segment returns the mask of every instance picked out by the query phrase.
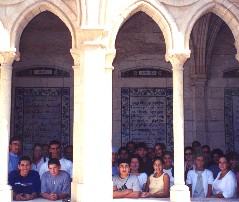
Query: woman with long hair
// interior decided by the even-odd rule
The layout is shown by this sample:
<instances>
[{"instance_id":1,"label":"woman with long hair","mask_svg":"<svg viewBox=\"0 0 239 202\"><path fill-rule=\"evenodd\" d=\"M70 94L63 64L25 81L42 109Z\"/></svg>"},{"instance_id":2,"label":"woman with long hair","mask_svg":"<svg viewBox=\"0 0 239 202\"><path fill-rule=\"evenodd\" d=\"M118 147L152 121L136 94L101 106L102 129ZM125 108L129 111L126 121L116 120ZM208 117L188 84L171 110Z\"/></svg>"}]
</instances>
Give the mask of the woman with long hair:
<instances>
[{"instance_id":1,"label":"woman with long hair","mask_svg":"<svg viewBox=\"0 0 239 202\"><path fill-rule=\"evenodd\" d=\"M213 191L213 197L220 198L236 198L237 192L237 183L235 174L230 170L230 162L228 158L224 155L220 157L219 158L219 165L220 171L217 176L217 178L213 181L212 185Z\"/></svg>"},{"instance_id":2,"label":"woman with long hair","mask_svg":"<svg viewBox=\"0 0 239 202\"><path fill-rule=\"evenodd\" d=\"M144 190L145 189L145 185L147 180L147 174L143 172L139 172L139 168L141 163L141 159L137 154L133 154L135 155L131 156L130 161L130 173L136 175L138 178L140 184L141 190Z\"/></svg>"},{"instance_id":3,"label":"woman with long hair","mask_svg":"<svg viewBox=\"0 0 239 202\"><path fill-rule=\"evenodd\" d=\"M40 168L45 161L46 163L47 158L46 160L46 157L43 157L42 154L42 145L40 143L36 143L36 145L35 143L33 147L32 151L33 149L33 154L32 163L31 170L34 170L39 172Z\"/></svg>"},{"instance_id":4,"label":"woman with long hair","mask_svg":"<svg viewBox=\"0 0 239 202\"><path fill-rule=\"evenodd\" d=\"M144 198L164 198L169 197L169 193L170 181L169 176L168 174L163 172L164 161L163 160L161 157L156 157L154 160L153 164L154 170L154 174L152 174L148 177L145 188L145 192L142 192L141 197Z\"/></svg>"}]
</instances>

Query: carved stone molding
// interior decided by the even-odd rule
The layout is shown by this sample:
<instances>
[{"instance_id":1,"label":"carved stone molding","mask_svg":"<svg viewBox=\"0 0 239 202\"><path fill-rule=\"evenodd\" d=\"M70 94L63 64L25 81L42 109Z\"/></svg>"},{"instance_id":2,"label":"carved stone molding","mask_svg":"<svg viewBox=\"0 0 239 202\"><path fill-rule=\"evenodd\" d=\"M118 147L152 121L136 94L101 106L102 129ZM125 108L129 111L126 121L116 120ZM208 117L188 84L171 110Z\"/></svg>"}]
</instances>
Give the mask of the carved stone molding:
<instances>
[{"instance_id":1,"label":"carved stone molding","mask_svg":"<svg viewBox=\"0 0 239 202\"><path fill-rule=\"evenodd\" d=\"M14 61L14 60L19 61L20 59L20 54L15 52L16 51L8 51L6 52L0 52L0 64L3 65L9 65L11 66Z\"/></svg>"},{"instance_id":2,"label":"carved stone molding","mask_svg":"<svg viewBox=\"0 0 239 202\"><path fill-rule=\"evenodd\" d=\"M116 55L116 50L114 49L112 50L110 50L106 52L105 59L105 68L108 69L112 69L113 71L114 68L112 64L114 59Z\"/></svg>"},{"instance_id":3,"label":"carved stone molding","mask_svg":"<svg viewBox=\"0 0 239 202\"><path fill-rule=\"evenodd\" d=\"M4 6L16 4L23 2L25 0L10 0L12 1L6 0L1 0L0 2L0 6Z\"/></svg>"},{"instance_id":4,"label":"carved stone molding","mask_svg":"<svg viewBox=\"0 0 239 202\"><path fill-rule=\"evenodd\" d=\"M185 0L187 1L183 0L175 0L177 1L173 0L158 0L158 2L163 3L167 5L176 6L185 6L193 4L199 1L200 0Z\"/></svg>"},{"instance_id":5,"label":"carved stone molding","mask_svg":"<svg viewBox=\"0 0 239 202\"><path fill-rule=\"evenodd\" d=\"M70 49L70 52L73 58L74 62L74 66L80 66L80 50L78 49Z\"/></svg>"}]
</instances>

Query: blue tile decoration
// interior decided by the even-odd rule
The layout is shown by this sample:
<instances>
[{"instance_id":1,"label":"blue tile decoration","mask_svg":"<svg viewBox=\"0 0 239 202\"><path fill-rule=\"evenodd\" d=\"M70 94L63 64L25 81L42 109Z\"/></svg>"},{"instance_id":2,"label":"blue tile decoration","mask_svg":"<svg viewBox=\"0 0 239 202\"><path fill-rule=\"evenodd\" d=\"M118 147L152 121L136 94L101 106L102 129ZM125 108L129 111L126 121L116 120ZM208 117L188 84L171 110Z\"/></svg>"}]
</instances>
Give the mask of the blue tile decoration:
<instances>
[{"instance_id":1,"label":"blue tile decoration","mask_svg":"<svg viewBox=\"0 0 239 202\"><path fill-rule=\"evenodd\" d=\"M226 152L233 151L239 152L239 88L227 88L225 89L224 90L224 118L225 136L225 140Z\"/></svg>"},{"instance_id":2,"label":"blue tile decoration","mask_svg":"<svg viewBox=\"0 0 239 202\"><path fill-rule=\"evenodd\" d=\"M62 148L69 144L70 144L70 88L32 88L23 87L15 89L15 98L14 131L15 135L20 135L23 139L23 154L31 156L32 152L31 150L34 143L49 143L51 140L56 139L61 142Z\"/></svg>"},{"instance_id":3,"label":"blue tile decoration","mask_svg":"<svg viewBox=\"0 0 239 202\"><path fill-rule=\"evenodd\" d=\"M121 144L124 145L131 140L137 142L144 141L148 146L153 147L156 142L163 142L167 147L167 149L173 151L173 97L172 88L121 88Z\"/></svg>"}]
</instances>

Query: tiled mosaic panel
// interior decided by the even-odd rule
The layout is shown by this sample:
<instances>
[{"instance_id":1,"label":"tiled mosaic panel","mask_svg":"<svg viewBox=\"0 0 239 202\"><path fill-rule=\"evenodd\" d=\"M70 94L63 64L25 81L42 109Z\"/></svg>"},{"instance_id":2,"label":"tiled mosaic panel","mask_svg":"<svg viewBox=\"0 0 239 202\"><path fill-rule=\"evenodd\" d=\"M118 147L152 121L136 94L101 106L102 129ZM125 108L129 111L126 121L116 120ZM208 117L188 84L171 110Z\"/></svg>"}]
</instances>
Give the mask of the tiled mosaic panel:
<instances>
[{"instance_id":1,"label":"tiled mosaic panel","mask_svg":"<svg viewBox=\"0 0 239 202\"><path fill-rule=\"evenodd\" d=\"M239 88L226 88L224 92L224 115L225 135L225 140L226 150L227 152L232 151L234 151L239 152Z\"/></svg>"},{"instance_id":2,"label":"tiled mosaic panel","mask_svg":"<svg viewBox=\"0 0 239 202\"><path fill-rule=\"evenodd\" d=\"M62 148L70 143L70 88L16 88L15 104L14 125L14 131L15 135L20 135L23 139L23 154L31 156L32 154L32 147L34 143L49 143L51 140L56 139L62 143Z\"/></svg>"},{"instance_id":3,"label":"tiled mosaic panel","mask_svg":"<svg viewBox=\"0 0 239 202\"><path fill-rule=\"evenodd\" d=\"M172 88L121 88L121 97L122 101L121 106L122 119L121 128L121 144L124 145L131 140L137 142L144 141L148 146L153 147L156 142L162 142L166 145L168 150L173 150L173 105Z\"/></svg>"}]
</instances>

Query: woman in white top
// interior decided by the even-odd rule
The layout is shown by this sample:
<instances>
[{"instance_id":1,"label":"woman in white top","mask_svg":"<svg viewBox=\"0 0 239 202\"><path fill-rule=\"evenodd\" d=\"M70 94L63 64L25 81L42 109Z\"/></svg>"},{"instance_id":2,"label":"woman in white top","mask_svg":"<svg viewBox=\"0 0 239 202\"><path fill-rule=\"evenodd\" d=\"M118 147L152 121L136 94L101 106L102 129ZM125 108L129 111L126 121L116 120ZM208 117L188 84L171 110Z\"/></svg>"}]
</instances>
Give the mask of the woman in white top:
<instances>
[{"instance_id":1,"label":"woman in white top","mask_svg":"<svg viewBox=\"0 0 239 202\"><path fill-rule=\"evenodd\" d=\"M221 171L218 173L217 178L213 181L212 185L213 189L213 196L217 198L236 198L237 183L235 174L230 170L229 165L229 161L225 155L224 155L219 158L219 167Z\"/></svg>"},{"instance_id":2,"label":"woman in white top","mask_svg":"<svg viewBox=\"0 0 239 202\"><path fill-rule=\"evenodd\" d=\"M170 178L170 187L174 185L174 171L173 160L173 156L172 152L168 151L164 151L163 154L164 165L163 172L168 174Z\"/></svg>"},{"instance_id":3,"label":"woman in white top","mask_svg":"<svg viewBox=\"0 0 239 202\"><path fill-rule=\"evenodd\" d=\"M146 183L145 192L142 192L141 197L144 198L164 198L169 196L169 191L170 183L169 176L168 174L163 172L163 167L164 163L162 158L160 157L156 157L153 162L154 172L154 174L151 174L148 178Z\"/></svg>"},{"instance_id":4,"label":"woman in white top","mask_svg":"<svg viewBox=\"0 0 239 202\"><path fill-rule=\"evenodd\" d=\"M141 190L143 191L145 189L145 185L147 180L147 174L145 173L140 173L139 170L141 159L138 155L136 155L136 154L132 156L130 160L130 173L136 175L138 178L140 185Z\"/></svg>"},{"instance_id":5,"label":"woman in white top","mask_svg":"<svg viewBox=\"0 0 239 202\"><path fill-rule=\"evenodd\" d=\"M39 172L40 168L44 162L46 162L47 159L45 158L47 157L43 157L42 154L42 145L40 143L36 143L35 145L34 143L33 150L33 154L32 163L31 170L35 170L35 171Z\"/></svg>"}]
</instances>

